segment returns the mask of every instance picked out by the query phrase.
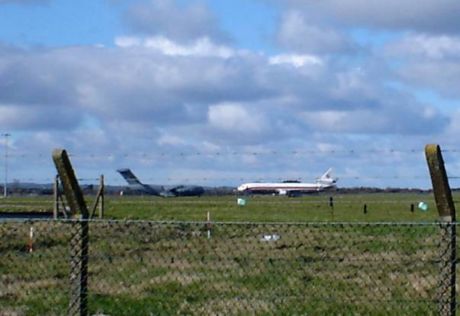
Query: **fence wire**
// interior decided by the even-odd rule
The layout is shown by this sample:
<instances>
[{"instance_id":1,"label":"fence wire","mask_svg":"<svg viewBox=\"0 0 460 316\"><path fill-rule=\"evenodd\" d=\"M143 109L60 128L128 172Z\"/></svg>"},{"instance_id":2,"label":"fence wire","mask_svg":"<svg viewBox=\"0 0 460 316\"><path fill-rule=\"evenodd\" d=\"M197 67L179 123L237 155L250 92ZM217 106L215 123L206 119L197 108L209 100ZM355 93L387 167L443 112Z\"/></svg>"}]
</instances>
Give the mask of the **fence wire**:
<instances>
[{"instance_id":1,"label":"fence wire","mask_svg":"<svg viewBox=\"0 0 460 316\"><path fill-rule=\"evenodd\" d=\"M78 300L87 302L88 315L283 315L368 314L391 315L438 314L444 301L446 278L445 267L452 259L443 246L443 228L440 224L344 223L311 223L305 224L176 222L120 221L89 221L87 238L89 249L87 253L87 288ZM85 253L78 250L82 236L75 243L76 223L71 221L6 221L0 223L0 315L62 315L75 313L75 267L82 266L74 254Z\"/></svg>"}]
</instances>

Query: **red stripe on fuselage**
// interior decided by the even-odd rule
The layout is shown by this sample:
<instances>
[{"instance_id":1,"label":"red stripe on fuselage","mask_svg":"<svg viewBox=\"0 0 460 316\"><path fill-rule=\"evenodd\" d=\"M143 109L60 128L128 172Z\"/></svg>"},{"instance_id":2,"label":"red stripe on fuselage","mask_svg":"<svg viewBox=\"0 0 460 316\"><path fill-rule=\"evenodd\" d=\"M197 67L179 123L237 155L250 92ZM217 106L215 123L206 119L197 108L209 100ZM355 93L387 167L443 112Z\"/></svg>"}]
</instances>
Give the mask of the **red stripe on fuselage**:
<instances>
[{"instance_id":1,"label":"red stripe on fuselage","mask_svg":"<svg viewBox=\"0 0 460 316\"><path fill-rule=\"evenodd\" d=\"M270 191L277 190L287 190L285 191L292 190L316 190L320 187L291 187L293 186L285 187L268 187L259 186L255 187L250 187L246 189L249 190L272 190Z\"/></svg>"}]
</instances>

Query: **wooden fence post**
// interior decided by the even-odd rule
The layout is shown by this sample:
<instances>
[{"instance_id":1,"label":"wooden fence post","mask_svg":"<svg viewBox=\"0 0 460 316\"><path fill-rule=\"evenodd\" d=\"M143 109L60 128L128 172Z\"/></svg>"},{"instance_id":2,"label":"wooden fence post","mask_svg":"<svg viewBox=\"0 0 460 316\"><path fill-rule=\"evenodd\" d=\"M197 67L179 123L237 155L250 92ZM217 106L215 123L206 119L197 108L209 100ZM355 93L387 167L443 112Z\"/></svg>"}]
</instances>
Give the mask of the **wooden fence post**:
<instances>
[{"instance_id":1,"label":"wooden fence post","mask_svg":"<svg viewBox=\"0 0 460 316\"><path fill-rule=\"evenodd\" d=\"M54 219L56 219L58 218L59 210L59 184L58 175L56 175L54 180L53 187L53 215Z\"/></svg>"},{"instance_id":2,"label":"wooden fence post","mask_svg":"<svg viewBox=\"0 0 460 316\"><path fill-rule=\"evenodd\" d=\"M71 211L71 218L75 218L88 219L89 215L88 210L86 204L84 200L83 194L79 185L70 161L66 151L62 149L55 149L53 152L53 159L61 181L66 199Z\"/></svg>"},{"instance_id":3,"label":"wooden fence post","mask_svg":"<svg viewBox=\"0 0 460 316\"><path fill-rule=\"evenodd\" d=\"M71 217L77 221L71 221L70 258L70 279L71 287L70 300L68 310L68 315L73 315L86 316L88 313L88 308L87 289L88 285L87 281L88 273L88 240L89 230L88 221L89 213L81 190L66 151L62 149L54 149L52 157L62 183L65 196L71 211Z\"/></svg>"},{"instance_id":4,"label":"wooden fence post","mask_svg":"<svg viewBox=\"0 0 460 316\"><path fill-rule=\"evenodd\" d=\"M99 218L102 219L104 215L104 192L105 188L104 183L104 177L102 174L100 177L100 182L98 191L95 198L94 203L91 209L90 216L92 218L94 218L96 210L97 208L99 213Z\"/></svg>"},{"instance_id":5,"label":"wooden fence post","mask_svg":"<svg viewBox=\"0 0 460 316\"><path fill-rule=\"evenodd\" d=\"M433 187L434 196L440 219L441 230L440 251L440 271L439 306L440 315L455 315L456 311L456 288L455 290L456 277L456 213L440 147L435 144L430 144L425 146L425 152Z\"/></svg>"}]
</instances>

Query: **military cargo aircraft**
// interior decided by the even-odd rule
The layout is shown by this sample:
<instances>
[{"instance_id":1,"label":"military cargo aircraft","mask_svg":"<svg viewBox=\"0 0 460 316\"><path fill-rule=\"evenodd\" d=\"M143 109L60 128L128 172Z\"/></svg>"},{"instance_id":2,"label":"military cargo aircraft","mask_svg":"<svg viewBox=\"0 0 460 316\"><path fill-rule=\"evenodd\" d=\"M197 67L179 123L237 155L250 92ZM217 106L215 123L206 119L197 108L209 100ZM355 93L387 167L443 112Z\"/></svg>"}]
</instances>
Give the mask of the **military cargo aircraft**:
<instances>
[{"instance_id":1,"label":"military cargo aircraft","mask_svg":"<svg viewBox=\"0 0 460 316\"><path fill-rule=\"evenodd\" d=\"M147 194L165 197L186 196L201 196L204 192L204 188L200 186L192 185L176 185L172 186L152 185L145 184L141 183L131 170L127 168L117 170L123 177L127 182L132 189L140 191Z\"/></svg>"}]
</instances>

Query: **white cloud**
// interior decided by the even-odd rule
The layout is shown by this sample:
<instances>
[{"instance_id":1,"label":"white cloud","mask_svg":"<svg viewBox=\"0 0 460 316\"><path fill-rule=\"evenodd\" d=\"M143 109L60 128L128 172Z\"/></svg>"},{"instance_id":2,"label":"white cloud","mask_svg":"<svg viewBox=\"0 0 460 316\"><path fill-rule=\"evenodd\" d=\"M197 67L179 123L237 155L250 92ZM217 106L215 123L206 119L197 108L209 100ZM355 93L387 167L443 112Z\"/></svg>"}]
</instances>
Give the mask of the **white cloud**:
<instances>
[{"instance_id":1,"label":"white cloud","mask_svg":"<svg viewBox=\"0 0 460 316\"><path fill-rule=\"evenodd\" d=\"M252 142L261 141L276 134L278 139L300 136L306 127L301 124L299 113L306 111L342 111L356 115L358 120L367 117L366 111L374 111L376 106L382 109L379 115L389 119L404 114L404 107L396 107L380 100L397 99L406 102L406 97L396 90L389 90L381 84L380 68L373 70L366 64L356 67L348 67L308 54L282 54L271 56L247 53L241 54L229 48L228 55L213 51L213 42L206 42L208 46L201 46L194 42L186 45L165 39L168 47L150 43L155 48L147 47L150 39L132 38L120 38L116 48L78 47L74 48L42 50L18 53L7 51L3 52L0 78L6 79L0 82L5 88L0 90L0 103L11 104L11 108L40 105L46 114L36 116L36 123L46 127L48 111L55 111L64 103L69 114L75 112L93 118L100 123L102 128L110 128L127 131L138 137L136 130L145 129L154 137L159 137L158 129L183 127L182 134L173 134L188 140L187 133L196 137L203 137L202 131L195 127L208 122L210 128L221 131L238 130L239 126L253 133ZM393 127L387 123L378 128L361 124L359 129L340 128L334 125L318 130L354 132L378 131L386 132ZM411 121L400 127L399 133L419 131L419 123ZM440 114L436 112L428 117L436 128ZM208 132L206 141L215 141L213 134ZM221 140L230 140L232 134L227 134ZM295 67L280 67L281 63ZM352 112L359 108L364 112ZM232 144L239 141L231 138Z\"/></svg>"},{"instance_id":2,"label":"white cloud","mask_svg":"<svg viewBox=\"0 0 460 316\"><path fill-rule=\"evenodd\" d=\"M149 37L144 39L133 37L118 37L115 41L116 45L123 48L142 47L155 50L165 55L172 56L187 56L210 57L230 58L236 54L234 50L226 46L214 44L209 38L205 37L197 39L196 40L186 44L180 44L162 36L158 36L154 37Z\"/></svg>"},{"instance_id":3,"label":"white cloud","mask_svg":"<svg viewBox=\"0 0 460 316\"><path fill-rule=\"evenodd\" d=\"M410 33L400 39L387 44L384 51L384 57L392 60L396 63L395 72L399 75L399 79L407 85L421 89L427 89L447 98L456 98L460 97L460 93L456 83L460 81L460 37L443 35L437 36L431 35Z\"/></svg>"},{"instance_id":4,"label":"white cloud","mask_svg":"<svg viewBox=\"0 0 460 316\"><path fill-rule=\"evenodd\" d=\"M152 0L150 1L138 2L131 6L124 15L124 19L126 23L133 31L146 35L162 36L168 38L181 42L186 42L200 38L207 37L211 38L216 41L227 41L228 36L220 27L217 19L209 8L202 3L197 1L185 4L181 4L177 1L173 0Z\"/></svg>"},{"instance_id":5,"label":"white cloud","mask_svg":"<svg viewBox=\"0 0 460 316\"><path fill-rule=\"evenodd\" d=\"M103 166L111 172L118 167L133 165L151 168L160 165L159 175L172 170L179 160L178 155L165 161L157 158L148 158L150 153L173 152L234 151L251 151L251 148L282 153L289 147L317 148L321 152L335 146L351 147L355 137L378 138L393 141L401 138L422 139L443 134L448 118L433 107L417 102L404 91L389 88L383 84L390 74L379 60L367 55L368 60L347 64L339 57L286 52L271 56L258 53L244 52L229 46L217 44L210 39L182 42L163 37L148 37L118 37L115 47L77 47L18 50L0 50L0 104L1 123L15 133L31 131L48 131L53 126L52 137L41 142L35 137L17 143L24 148L28 146L36 150L57 144L75 152L99 152L108 160ZM247 155L217 158L204 167L231 170L242 173L241 164L251 164L253 172L305 168L305 156L302 162L275 158L263 167L264 157ZM308 157L308 166L314 171L332 166L334 162ZM188 157L184 163L191 168L204 168L202 160ZM88 119L97 122L96 127L86 123ZM97 137L91 137L91 131L97 131ZM34 139L37 144L29 144Z\"/></svg>"},{"instance_id":6,"label":"white cloud","mask_svg":"<svg viewBox=\"0 0 460 316\"><path fill-rule=\"evenodd\" d=\"M83 121L83 117L81 113L70 107L63 106L59 107L40 106L36 105L32 106L13 104L0 104L0 124L3 130L56 130L67 129L69 130L77 128Z\"/></svg>"},{"instance_id":7,"label":"white cloud","mask_svg":"<svg viewBox=\"0 0 460 316\"><path fill-rule=\"evenodd\" d=\"M342 130L342 126L346 123L349 116L347 112L343 111L320 111L316 112L307 112L303 114L305 120L314 130L333 131Z\"/></svg>"},{"instance_id":8,"label":"white cloud","mask_svg":"<svg viewBox=\"0 0 460 316\"><path fill-rule=\"evenodd\" d=\"M265 128L265 124L263 116L259 114L253 113L247 110L247 107L240 104L230 103L221 103L223 104L212 105L209 107L208 114L208 120L212 127L230 132L241 133L243 134L248 133L257 133L261 131Z\"/></svg>"},{"instance_id":9,"label":"white cloud","mask_svg":"<svg viewBox=\"0 0 460 316\"><path fill-rule=\"evenodd\" d=\"M406 103L404 108L400 108L398 104L389 103L385 105L385 101L373 107L366 107L354 109L306 111L300 114L304 122L313 130L334 133L368 134L397 134L402 135L427 133L442 132L449 122L447 118L442 117L442 115L432 107L410 104L410 100L405 100Z\"/></svg>"},{"instance_id":10,"label":"white cloud","mask_svg":"<svg viewBox=\"0 0 460 316\"><path fill-rule=\"evenodd\" d=\"M341 34L338 30L318 24L313 24L310 20L303 12L291 10L286 13L282 16L277 35L277 39L281 47L285 48L291 51L300 52L313 53L317 54L324 53L333 53L344 52L352 50L352 45L343 34Z\"/></svg>"},{"instance_id":11,"label":"white cloud","mask_svg":"<svg viewBox=\"0 0 460 316\"><path fill-rule=\"evenodd\" d=\"M303 0L279 0L274 2L280 3L288 8L308 12L309 16L321 19L335 20L339 23L354 27L373 28L393 30L412 30L421 32L442 33L458 33L460 29L460 19L458 19L460 11L460 2L456 0L389 0L385 1L375 0L323 0L314 2Z\"/></svg>"},{"instance_id":12,"label":"white cloud","mask_svg":"<svg viewBox=\"0 0 460 316\"><path fill-rule=\"evenodd\" d=\"M387 45L386 52L393 57L404 56L433 59L438 60L449 58L455 58L460 60L460 37L444 35L436 36L424 34L408 34L398 41Z\"/></svg>"},{"instance_id":13,"label":"white cloud","mask_svg":"<svg viewBox=\"0 0 460 316\"><path fill-rule=\"evenodd\" d=\"M452 142L452 140L457 140L460 133L460 109L459 109L455 111L451 114L452 119L447 129L446 130L446 140L450 142Z\"/></svg>"},{"instance_id":14,"label":"white cloud","mask_svg":"<svg viewBox=\"0 0 460 316\"><path fill-rule=\"evenodd\" d=\"M129 36L120 36L116 38L115 39L115 45L116 45L122 48L136 47L144 45L143 44L143 39L139 37Z\"/></svg>"},{"instance_id":15,"label":"white cloud","mask_svg":"<svg viewBox=\"0 0 460 316\"><path fill-rule=\"evenodd\" d=\"M306 65L322 65L323 61L319 57L311 55L284 54L280 54L282 55L276 55L269 58L269 63L273 65L282 64L289 64L295 67L302 67Z\"/></svg>"},{"instance_id":16,"label":"white cloud","mask_svg":"<svg viewBox=\"0 0 460 316\"><path fill-rule=\"evenodd\" d=\"M178 137L174 135L166 134L162 134L157 141L158 144L161 145L174 145L172 146L184 145L186 144L185 140L180 137Z\"/></svg>"}]
</instances>

